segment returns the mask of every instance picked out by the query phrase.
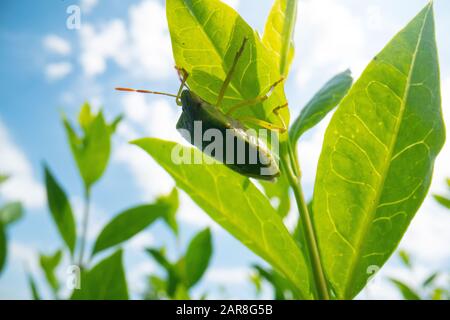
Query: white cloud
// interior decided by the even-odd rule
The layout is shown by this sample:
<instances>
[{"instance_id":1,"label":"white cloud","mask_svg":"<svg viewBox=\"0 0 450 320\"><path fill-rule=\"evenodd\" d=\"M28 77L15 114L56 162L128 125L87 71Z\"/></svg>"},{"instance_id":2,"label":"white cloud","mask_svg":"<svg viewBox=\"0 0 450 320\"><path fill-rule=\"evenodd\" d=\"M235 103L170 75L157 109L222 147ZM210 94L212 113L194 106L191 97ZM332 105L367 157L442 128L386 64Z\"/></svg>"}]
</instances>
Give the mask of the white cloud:
<instances>
[{"instance_id":1,"label":"white cloud","mask_svg":"<svg viewBox=\"0 0 450 320\"><path fill-rule=\"evenodd\" d=\"M28 271L32 272L34 274L40 273L40 268L38 264L38 255L35 248L25 244L13 241L12 241L9 246L10 253L12 262L11 261L11 265L22 266Z\"/></svg>"},{"instance_id":2,"label":"white cloud","mask_svg":"<svg viewBox=\"0 0 450 320\"><path fill-rule=\"evenodd\" d=\"M148 260L143 261L132 266L127 273L127 279L130 286L130 291L137 294L141 294L146 290L148 281L146 280L147 276L154 273L157 269L154 263Z\"/></svg>"},{"instance_id":3,"label":"white cloud","mask_svg":"<svg viewBox=\"0 0 450 320\"><path fill-rule=\"evenodd\" d=\"M72 72L72 64L68 62L60 62L58 63L53 63L46 65L45 69L45 73L48 79L51 80L57 80L61 79L65 77Z\"/></svg>"},{"instance_id":4,"label":"white cloud","mask_svg":"<svg viewBox=\"0 0 450 320\"><path fill-rule=\"evenodd\" d=\"M99 1L97 0L81 0L80 5L81 5L81 9L83 13L88 13L92 12L93 9L97 6Z\"/></svg>"},{"instance_id":5,"label":"white cloud","mask_svg":"<svg viewBox=\"0 0 450 320\"><path fill-rule=\"evenodd\" d=\"M7 128L0 118L0 172L10 175L11 177L6 183L1 186L0 193L6 200L17 200L22 201L25 206L29 208L42 208L45 203L45 196L44 189L41 183L35 179L33 172L32 166L19 146L16 145L10 135Z\"/></svg>"},{"instance_id":6,"label":"white cloud","mask_svg":"<svg viewBox=\"0 0 450 320\"><path fill-rule=\"evenodd\" d=\"M236 285L248 283L250 278L251 272L247 267L217 267L213 268L210 268L207 272L204 279L208 282L225 285Z\"/></svg>"},{"instance_id":7,"label":"white cloud","mask_svg":"<svg viewBox=\"0 0 450 320\"><path fill-rule=\"evenodd\" d=\"M155 239L153 235L149 232L147 231L143 231L138 234L128 241L126 245L126 249L129 250L127 249L137 252L143 252L145 248L147 248L154 245L155 243Z\"/></svg>"},{"instance_id":8,"label":"white cloud","mask_svg":"<svg viewBox=\"0 0 450 320\"><path fill-rule=\"evenodd\" d=\"M44 47L50 52L62 55L69 55L71 52L71 46L69 42L63 38L53 34L50 34L45 37L43 41Z\"/></svg>"},{"instance_id":9,"label":"white cloud","mask_svg":"<svg viewBox=\"0 0 450 320\"><path fill-rule=\"evenodd\" d=\"M89 76L94 76L103 73L106 69L106 65L107 59L111 59L120 65L124 65L126 57L126 28L124 22L119 19L114 19L103 25L96 27L88 23L84 23L80 31L80 43L81 49L80 62L85 73Z\"/></svg>"},{"instance_id":10,"label":"white cloud","mask_svg":"<svg viewBox=\"0 0 450 320\"><path fill-rule=\"evenodd\" d=\"M85 73L89 76L101 75L106 69L107 61L111 60L131 74L147 79L160 79L169 75L173 72L173 61L171 51L171 45L164 7L158 2L150 0L145 0L136 5L131 6L129 10L129 24L120 19L112 20L100 26L94 26L90 24L83 24L80 34L80 41L82 51L80 61Z\"/></svg>"},{"instance_id":11,"label":"white cloud","mask_svg":"<svg viewBox=\"0 0 450 320\"><path fill-rule=\"evenodd\" d=\"M297 53L299 57L297 60L302 62L297 75L297 80L300 85L303 85L309 81L312 76L323 71L328 71L343 70L350 67L354 73L358 74L362 69L367 61L365 52L366 36L364 32L364 24L362 18L357 16L349 9L336 1L330 0L302 0L299 5L298 22L296 32Z\"/></svg>"}]
</instances>

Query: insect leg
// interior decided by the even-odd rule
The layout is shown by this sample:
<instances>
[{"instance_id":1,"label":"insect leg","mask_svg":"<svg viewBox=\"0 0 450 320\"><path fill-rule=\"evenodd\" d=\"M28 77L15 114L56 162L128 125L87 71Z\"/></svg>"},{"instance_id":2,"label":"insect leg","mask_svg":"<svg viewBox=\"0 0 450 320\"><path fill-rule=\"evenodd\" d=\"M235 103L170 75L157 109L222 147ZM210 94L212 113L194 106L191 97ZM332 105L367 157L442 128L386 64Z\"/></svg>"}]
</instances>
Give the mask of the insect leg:
<instances>
[{"instance_id":1,"label":"insect leg","mask_svg":"<svg viewBox=\"0 0 450 320\"><path fill-rule=\"evenodd\" d=\"M255 98L242 101L231 107L226 114L230 115L237 110L241 108L250 106L263 102L269 98L272 94L276 87L283 81L284 81L284 76L277 81L273 84L271 86L265 93Z\"/></svg>"},{"instance_id":2,"label":"insect leg","mask_svg":"<svg viewBox=\"0 0 450 320\"><path fill-rule=\"evenodd\" d=\"M244 37L242 44L240 48L237 52L231 67L219 92L218 99L216 105L216 106L220 108L221 103L222 103L225 92L229 85L231 81L231 79L233 75L238 62L245 48L248 38Z\"/></svg>"},{"instance_id":3,"label":"insect leg","mask_svg":"<svg viewBox=\"0 0 450 320\"><path fill-rule=\"evenodd\" d=\"M175 67L179 75L181 82L181 84L176 97L176 102L178 106L180 106L182 105L180 97L184 87L186 86L186 82L189 75L187 71L183 68Z\"/></svg>"},{"instance_id":4,"label":"insect leg","mask_svg":"<svg viewBox=\"0 0 450 320\"><path fill-rule=\"evenodd\" d=\"M243 122L247 122L252 123L263 128L270 130L279 131L277 132L283 133L287 131L287 126L284 120L281 116L279 112L284 108L288 107L288 103L287 103L283 105L275 108L272 112L278 117L281 123L281 126L253 117L247 116L240 117L238 120Z\"/></svg>"}]
</instances>

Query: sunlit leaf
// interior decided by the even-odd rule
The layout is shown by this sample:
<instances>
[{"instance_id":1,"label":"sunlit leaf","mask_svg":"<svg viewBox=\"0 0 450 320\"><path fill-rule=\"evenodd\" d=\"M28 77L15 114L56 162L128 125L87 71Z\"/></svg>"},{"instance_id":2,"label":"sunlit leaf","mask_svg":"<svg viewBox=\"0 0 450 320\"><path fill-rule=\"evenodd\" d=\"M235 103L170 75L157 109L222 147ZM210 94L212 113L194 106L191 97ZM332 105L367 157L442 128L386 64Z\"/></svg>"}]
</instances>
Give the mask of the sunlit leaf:
<instances>
[{"instance_id":1,"label":"sunlit leaf","mask_svg":"<svg viewBox=\"0 0 450 320\"><path fill-rule=\"evenodd\" d=\"M184 68L189 74L188 83L192 91L210 103L216 103L222 84L245 37L249 38L248 43L236 68L229 87L226 92L223 107L225 111L238 102L256 97L265 92L281 77L274 55L262 42L259 36L239 15L235 10L218 0L166 0L167 15L172 44L173 53L177 66ZM272 110L286 103L283 86L279 85L267 102L239 110L234 114L237 118L242 115L252 116L279 124L279 119L273 114ZM282 112L285 123L289 123L289 113L286 107Z\"/></svg>"},{"instance_id":2,"label":"sunlit leaf","mask_svg":"<svg viewBox=\"0 0 450 320\"><path fill-rule=\"evenodd\" d=\"M402 250L400 250L398 254L402 262L406 267L411 268L412 266L410 256L406 251Z\"/></svg>"},{"instance_id":3,"label":"sunlit leaf","mask_svg":"<svg viewBox=\"0 0 450 320\"><path fill-rule=\"evenodd\" d=\"M89 271L83 271L81 278L81 288L74 291L71 298L73 300L124 300L128 299L128 292L127 283L123 267L122 256L122 251L118 249L118 251L101 261Z\"/></svg>"},{"instance_id":4,"label":"sunlit leaf","mask_svg":"<svg viewBox=\"0 0 450 320\"><path fill-rule=\"evenodd\" d=\"M72 254L74 253L76 241L76 227L72 209L65 192L55 179L49 169L50 168L45 167L45 179L47 195L48 205L53 219L62 238Z\"/></svg>"},{"instance_id":5,"label":"sunlit leaf","mask_svg":"<svg viewBox=\"0 0 450 320\"><path fill-rule=\"evenodd\" d=\"M438 195L434 195L435 200L443 206L448 209L450 209L450 199L443 196Z\"/></svg>"},{"instance_id":6,"label":"sunlit leaf","mask_svg":"<svg viewBox=\"0 0 450 320\"><path fill-rule=\"evenodd\" d=\"M5 182L9 179L9 176L8 175L0 174L0 184L1 184Z\"/></svg>"},{"instance_id":7,"label":"sunlit leaf","mask_svg":"<svg viewBox=\"0 0 450 320\"><path fill-rule=\"evenodd\" d=\"M234 172L193 148L180 146L175 143L151 138L138 140L134 142L148 153L174 178L179 188L183 189L210 217L218 223L253 251L265 259L286 276L297 288L300 294L305 298L312 298L309 281L307 265L301 252L285 227L282 221L267 199L254 185L250 180ZM174 164L171 156L175 147L181 154L189 155L189 159L194 163L192 159L202 159L204 164Z\"/></svg>"},{"instance_id":8,"label":"sunlit leaf","mask_svg":"<svg viewBox=\"0 0 450 320\"><path fill-rule=\"evenodd\" d=\"M101 111L95 115L91 112L90 106L86 103L82 108L79 117L79 123L82 129L83 135L79 136L69 121L64 116L63 120L69 142L72 152L85 185L89 189L91 185L95 183L103 174L107 166L110 154L110 138L112 130L105 120Z\"/></svg>"},{"instance_id":9,"label":"sunlit leaf","mask_svg":"<svg viewBox=\"0 0 450 320\"><path fill-rule=\"evenodd\" d=\"M274 182L259 181L264 188L264 192L269 199L276 201L276 205L274 206L280 216L280 217L284 218L289 212L290 208L290 204L289 183L285 174L282 172L280 177Z\"/></svg>"},{"instance_id":10,"label":"sunlit leaf","mask_svg":"<svg viewBox=\"0 0 450 320\"><path fill-rule=\"evenodd\" d=\"M435 39L433 10L431 2L375 57L341 103L333 117L326 133L317 172L313 206L315 226L325 272L338 298L353 298L365 285L370 275L368 271L373 266L381 267L394 251L423 200L430 185L435 158L444 144L445 136L441 110L439 67Z\"/></svg>"},{"instance_id":11,"label":"sunlit leaf","mask_svg":"<svg viewBox=\"0 0 450 320\"><path fill-rule=\"evenodd\" d=\"M302 110L298 118L294 121L290 130L290 137L292 142L296 143L301 136L308 130L312 128L316 125L330 112L338 105L347 93L351 86L353 81L350 70L347 70L335 76L326 83L313 97Z\"/></svg>"},{"instance_id":12,"label":"sunlit leaf","mask_svg":"<svg viewBox=\"0 0 450 320\"><path fill-rule=\"evenodd\" d=\"M297 14L297 0L275 0L267 21L262 39L265 46L270 49L270 50L276 58L276 61L281 75L287 77L291 63L294 57L294 45L293 38Z\"/></svg>"},{"instance_id":13,"label":"sunlit leaf","mask_svg":"<svg viewBox=\"0 0 450 320\"><path fill-rule=\"evenodd\" d=\"M189 288L193 286L201 279L207 268L209 264L211 258L212 252L212 246L211 233L209 229L205 229L197 234L191 241L186 252L185 259L185 270L186 274L187 286Z\"/></svg>"}]
</instances>

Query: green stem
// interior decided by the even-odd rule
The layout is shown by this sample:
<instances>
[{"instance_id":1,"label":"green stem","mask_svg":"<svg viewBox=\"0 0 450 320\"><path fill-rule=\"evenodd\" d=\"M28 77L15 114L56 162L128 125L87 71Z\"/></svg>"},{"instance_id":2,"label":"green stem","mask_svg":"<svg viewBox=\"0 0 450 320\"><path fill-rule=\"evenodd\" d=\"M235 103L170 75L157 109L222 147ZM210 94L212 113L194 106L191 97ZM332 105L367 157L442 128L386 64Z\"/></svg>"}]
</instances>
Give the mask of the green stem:
<instances>
[{"instance_id":1,"label":"green stem","mask_svg":"<svg viewBox=\"0 0 450 320\"><path fill-rule=\"evenodd\" d=\"M294 152L289 141L287 143L287 149L284 153L286 156L282 159L289 182L294 192L303 230L306 243L306 247L308 252L313 276L319 299L328 300L330 299L328 285L324 274L314 228L312 222L311 216L306 203L301 184L301 174L298 162Z\"/></svg>"},{"instance_id":2,"label":"green stem","mask_svg":"<svg viewBox=\"0 0 450 320\"><path fill-rule=\"evenodd\" d=\"M85 187L84 200L84 210L82 224L82 228L80 246L79 258L78 263L81 269L82 266L84 253L86 242L89 217L90 207L90 189L87 187Z\"/></svg>"}]
</instances>

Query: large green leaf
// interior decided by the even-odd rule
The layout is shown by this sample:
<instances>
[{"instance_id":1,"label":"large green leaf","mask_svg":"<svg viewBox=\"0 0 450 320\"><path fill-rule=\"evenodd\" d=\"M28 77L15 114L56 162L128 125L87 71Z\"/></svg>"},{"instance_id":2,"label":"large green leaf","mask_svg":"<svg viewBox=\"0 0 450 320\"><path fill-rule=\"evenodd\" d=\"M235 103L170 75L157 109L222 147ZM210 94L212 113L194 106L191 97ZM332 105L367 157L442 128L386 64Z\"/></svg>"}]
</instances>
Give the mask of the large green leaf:
<instances>
[{"instance_id":1,"label":"large green leaf","mask_svg":"<svg viewBox=\"0 0 450 320\"><path fill-rule=\"evenodd\" d=\"M98 180L103 174L107 166L110 154L110 137L113 130L105 121L101 111L96 115L92 114L90 105L86 103L81 109L79 117L79 123L84 135L79 136L68 120L64 116L63 120L69 142L72 152L85 185L88 188Z\"/></svg>"},{"instance_id":2,"label":"large green leaf","mask_svg":"<svg viewBox=\"0 0 450 320\"><path fill-rule=\"evenodd\" d=\"M288 75L289 69L295 54L293 38L297 14L297 0L275 0L267 21L262 39L265 46L275 55L280 74L286 77Z\"/></svg>"},{"instance_id":3,"label":"large green leaf","mask_svg":"<svg viewBox=\"0 0 450 320\"><path fill-rule=\"evenodd\" d=\"M289 213L290 207L290 188L288 180L285 174L282 172L275 182L259 181L262 186L264 190L265 195L271 200L275 200L277 202L273 204L279 215L283 218Z\"/></svg>"},{"instance_id":4,"label":"large green leaf","mask_svg":"<svg viewBox=\"0 0 450 320\"><path fill-rule=\"evenodd\" d=\"M5 265L7 254L7 243L6 232L4 224L0 221L0 275Z\"/></svg>"},{"instance_id":5,"label":"large green leaf","mask_svg":"<svg viewBox=\"0 0 450 320\"><path fill-rule=\"evenodd\" d=\"M143 205L128 209L114 217L103 229L100 233L95 243L92 255L128 240L146 228L159 218L165 218L174 212L173 204L167 201L157 201L153 204Z\"/></svg>"},{"instance_id":6,"label":"large green leaf","mask_svg":"<svg viewBox=\"0 0 450 320\"><path fill-rule=\"evenodd\" d=\"M23 214L23 208L21 203L19 202L11 202L0 208L0 221L6 226L11 224L22 218Z\"/></svg>"},{"instance_id":7,"label":"large green leaf","mask_svg":"<svg viewBox=\"0 0 450 320\"><path fill-rule=\"evenodd\" d=\"M441 110L439 67L435 39L433 10L431 2L374 58L337 109L327 130L319 163L315 186L313 210L319 245L326 274L338 298L353 298L365 285L370 275L367 271L370 266L381 267L394 251L423 200L430 186L435 158L444 144L445 133Z\"/></svg>"},{"instance_id":8,"label":"large green leaf","mask_svg":"<svg viewBox=\"0 0 450 320\"><path fill-rule=\"evenodd\" d=\"M193 286L200 280L207 269L212 253L212 246L211 233L209 229L205 229L197 234L191 241L186 252L185 259L185 269L186 273L187 287L189 288Z\"/></svg>"},{"instance_id":9,"label":"large green leaf","mask_svg":"<svg viewBox=\"0 0 450 320\"><path fill-rule=\"evenodd\" d=\"M228 110L231 106L242 100L254 98L264 92L281 77L274 54L264 45L258 35L239 15L235 10L218 0L166 0L167 15L172 44L173 53L177 66L184 68L190 75L188 81L191 90L208 102L215 103L226 75L230 69L235 56L245 37L249 39L247 45L237 66L229 87L225 95L223 106L224 110ZM262 104L240 109L235 113L236 117L243 115L248 115L278 123L279 119L272 113L273 109L286 103L283 86L279 85L274 92L271 98ZM289 113L286 107L282 112L285 123L289 123Z\"/></svg>"},{"instance_id":10,"label":"large green leaf","mask_svg":"<svg viewBox=\"0 0 450 320\"><path fill-rule=\"evenodd\" d=\"M76 239L76 227L72 209L65 192L55 179L49 169L50 168L45 167L45 178L47 194L48 204L51 214L62 238L73 255L75 249Z\"/></svg>"},{"instance_id":11,"label":"large green leaf","mask_svg":"<svg viewBox=\"0 0 450 320\"><path fill-rule=\"evenodd\" d=\"M81 288L74 291L71 298L73 300L124 300L128 299L128 291L126 279L122 261L122 251L118 249L118 251L101 261L89 271L83 271L81 278Z\"/></svg>"},{"instance_id":12,"label":"large green leaf","mask_svg":"<svg viewBox=\"0 0 450 320\"><path fill-rule=\"evenodd\" d=\"M59 250L52 255L47 255L41 254L40 257L40 265L45 275L47 281L50 287L56 296L56 294L59 288L59 282L55 274L55 271L57 267L61 261L62 256L62 252L63 251Z\"/></svg>"},{"instance_id":13,"label":"large green leaf","mask_svg":"<svg viewBox=\"0 0 450 320\"><path fill-rule=\"evenodd\" d=\"M182 189L213 219L253 251L265 259L286 276L286 278L294 284L304 298L312 298L307 266L303 256L278 215L267 199L254 185L249 179L234 172L223 165L206 156L196 149L188 147L183 147L175 143L151 138L147 138L133 142L148 153L174 178L178 186ZM171 157L174 151L188 156L189 160L201 159L203 164L176 164Z\"/></svg>"},{"instance_id":14,"label":"large green leaf","mask_svg":"<svg viewBox=\"0 0 450 320\"><path fill-rule=\"evenodd\" d=\"M353 81L350 70L347 70L335 76L326 83L313 97L302 110L298 118L294 121L290 131L291 142L296 143L301 136L308 130L316 125L330 112L338 105L347 93L351 86Z\"/></svg>"}]
</instances>

